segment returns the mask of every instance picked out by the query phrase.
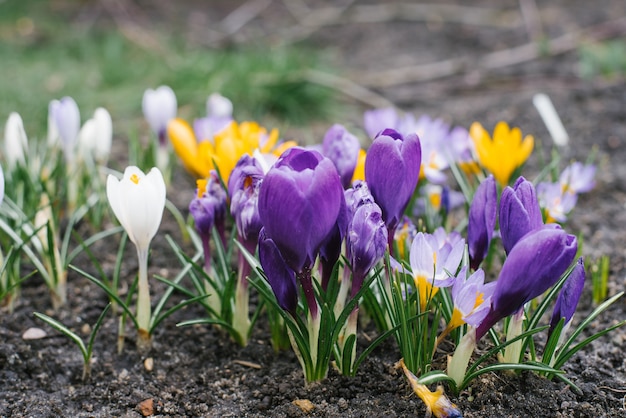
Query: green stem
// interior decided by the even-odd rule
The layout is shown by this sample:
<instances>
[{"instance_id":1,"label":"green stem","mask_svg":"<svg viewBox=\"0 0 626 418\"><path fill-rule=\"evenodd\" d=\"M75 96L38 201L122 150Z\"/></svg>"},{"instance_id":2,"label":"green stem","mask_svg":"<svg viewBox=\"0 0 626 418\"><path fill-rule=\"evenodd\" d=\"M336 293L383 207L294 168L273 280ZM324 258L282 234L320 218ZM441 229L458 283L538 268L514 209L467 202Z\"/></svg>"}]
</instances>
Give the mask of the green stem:
<instances>
[{"instance_id":1,"label":"green stem","mask_svg":"<svg viewBox=\"0 0 626 418\"><path fill-rule=\"evenodd\" d=\"M150 324L151 314L151 304L147 270L148 266L148 248L141 249L138 246L137 251L139 263L139 276L138 283L137 306L137 315L138 333L137 346L140 351L147 351L151 346Z\"/></svg>"},{"instance_id":2,"label":"green stem","mask_svg":"<svg viewBox=\"0 0 626 418\"><path fill-rule=\"evenodd\" d=\"M247 278L250 270L249 265L243 254L240 251L238 258L238 276L235 297L235 308L233 314L233 327L239 336L239 342L242 346L246 346L248 341L248 335L251 324L249 317L249 292Z\"/></svg>"}]
</instances>

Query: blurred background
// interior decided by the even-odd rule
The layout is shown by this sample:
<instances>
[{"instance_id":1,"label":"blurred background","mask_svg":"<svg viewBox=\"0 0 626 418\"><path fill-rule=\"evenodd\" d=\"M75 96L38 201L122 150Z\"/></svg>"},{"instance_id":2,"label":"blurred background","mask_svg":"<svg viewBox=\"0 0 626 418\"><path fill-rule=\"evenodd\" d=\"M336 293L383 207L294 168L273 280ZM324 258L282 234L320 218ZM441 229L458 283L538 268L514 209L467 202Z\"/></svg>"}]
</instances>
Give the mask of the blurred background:
<instances>
[{"instance_id":1,"label":"blurred background","mask_svg":"<svg viewBox=\"0 0 626 418\"><path fill-rule=\"evenodd\" d=\"M44 137L48 101L65 96L75 97L84 120L97 106L105 106L112 114L116 138L149 131L140 112L143 90L164 84L172 87L178 98L179 116L189 120L204 114L206 97L217 91L233 100L236 120L254 119L269 127L278 126L283 133L294 129L301 141L320 140L319 133L335 122L359 126L363 109L395 105L410 111L444 117L467 126L479 117L491 126L498 118L522 123L527 109L516 108L517 96L528 106L530 96L538 91L579 90L589 88L622 88L626 65L626 1L602 0L592 3L581 0L490 0L445 2L322 0L152 0L0 0L0 120L4 121L12 110L21 113L29 137Z\"/></svg>"}]
</instances>

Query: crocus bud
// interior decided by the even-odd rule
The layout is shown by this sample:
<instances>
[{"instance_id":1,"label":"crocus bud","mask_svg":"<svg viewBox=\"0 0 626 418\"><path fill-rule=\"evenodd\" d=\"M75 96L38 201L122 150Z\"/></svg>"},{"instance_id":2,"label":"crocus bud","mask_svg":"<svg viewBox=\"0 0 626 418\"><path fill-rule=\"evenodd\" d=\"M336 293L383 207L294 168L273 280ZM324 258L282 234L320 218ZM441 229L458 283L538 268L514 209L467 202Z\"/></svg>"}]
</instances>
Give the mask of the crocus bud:
<instances>
[{"instance_id":1,"label":"crocus bud","mask_svg":"<svg viewBox=\"0 0 626 418\"><path fill-rule=\"evenodd\" d=\"M357 208L348 227L347 240L347 248L353 275L352 290L352 298L358 292L366 275L383 257L387 246L388 232L382 218L382 211L376 203L366 203Z\"/></svg>"},{"instance_id":2,"label":"crocus bud","mask_svg":"<svg viewBox=\"0 0 626 418\"><path fill-rule=\"evenodd\" d=\"M349 218L353 217L356 210L360 206L367 203L374 203L374 199L367 185L364 181L355 181L352 188L345 190L344 194Z\"/></svg>"},{"instance_id":3,"label":"crocus bud","mask_svg":"<svg viewBox=\"0 0 626 418\"><path fill-rule=\"evenodd\" d=\"M125 169L123 179L119 180L113 175L108 175L106 190L108 199L115 216L126 231L131 241L141 250L147 250L160 225L165 205L166 195L166 186L162 175L158 168L152 168L148 174L144 174L138 167L130 166Z\"/></svg>"},{"instance_id":4,"label":"crocus bud","mask_svg":"<svg viewBox=\"0 0 626 418\"><path fill-rule=\"evenodd\" d=\"M577 261L570 275L566 280L557 298L551 319L549 333L550 335L562 317L565 321L565 327L568 327L576 310L579 301L584 287L585 277L585 270L582 256Z\"/></svg>"},{"instance_id":5,"label":"crocus bud","mask_svg":"<svg viewBox=\"0 0 626 418\"><path fill-rule=\"evenodd\" d=\"M10 168L13 167L17 164L25 164L25 153L28 148L28 143L21 116L17 112L12 112L9 117L6 123L4 133L4 137L5 157Z\"/></svg>"},{"instance_id":6,"label":"crocus bud","mask_svg":"<svg viewBox=\"0 0 626 418\"><path fill-rule=\"evenodd\" d=\"M318 152L295 147L284 152L267 174L261 186L259 196L259 214L267 235L274 242L287 264L296 272L301 272L303 268L312 266L320 246L334 227L340 212L343 190L338 174L332 162Z\"/></svg>"},{"instance_id":7,"label":"crocus bud","mask_svg":"<svg viewBox=\"0 0 626 418\"><path fill-rule=\"evenodd\" d=\"M499 214L501 238L506 253L509 253L517 241L527 233L542 226L543 222L542 216L534 185L523 177L519 177L513 187L507 186L502 192Z\"/></svg>"},{"instance_id":8,"label":"crocus bud","mask_svg":"<svg viewBox=\"0 0 626 418\"><path fill-rule=\"evenodd\" d=\"M380 133L369 149L365 165L365 177L369 188L377 204L381 207L384 220L392 237L396 226L401 219L417 185L419 177L421 157L421 151L419 139L415 133L403 137L398 131L387 129Z\"/></svg>"},{"instance_id":9,"label":"crocus bud","mask_svg":"<svg viewBox=\"0 0 626 418\"><path fill-rule=\"evenodd\" d=\"M468 215L469 219L467 235L471 268L476 270L487 254L496 224L497 198L497 191L494 177L490 175L480 184L475 193L471 203Z\"/></svg>"},{"instance_id":10,"label":"crocus bud","mask_svg":"<svg viewBox=\"0 0 626 418\"><path fill-rule=\"evenodd\" d=\"M80 113L77 105L73 98L69 97L64 97L59 101L51 101L50 110L53 123L56 128L66 160L69 161L73 159L75 147L77 143L80 126Z\"/></svg>"},{"instance_id":11,"label":"crocus bud","mask_svg":"<svg viewBox=\"0 0 626 418\"><path fill-rule=\"evenodd\" d=\"M267 277L269 283L275 295L280 307L289 312L294 316L296 315L296 310L298 299L298 291L296 283L295 273L285 262L278 248L272 239L267 236L264 229L261 229L259 237L259 261Z\"/></svg>"},{"instance_id":12,"label":"crocus bud","mask_svg":"<svg viewBox=\"0 0 626 418\"><path fill-rule=\"evenodd\" d=\"M169 121L175 118L177 114L177 100L174 91L168 86L160 86L155 90L151 89L147 89L144 93L142 100L142 109L144 116L153 132L158 135L160 145L165 145L166 135L166 131Z\"/></svg>"},{"instance_id":13,"label":"crocus bud","mask_svg":"<svg viewBox=\"0 0 626 418\"><path fill-rule=\"evenodd\" d=\"M100 164L106 164L110 153L112 142L112 120L108 111L103 108L98 108L94 113L93 118L85 122L79 133L79 146L80 152L85 158L88 155Z\"/></svg>"},{"instance_id":14,"label":"crocus bud","mask_svg":"<svg viewBox=\"0 0 626 418\"><path fill-rule=\"evenodd\" d=\"M344 188L349 187L356 167L360 149L360 144L357 137L348 132L346 128L339 124L335 124L327 131L324 137L322 146L323 154L333 162L341 178L341 181Z\"/></svg>"},{"instance_id":15,"label":"crocus bud","mask_svg":"<svg viewBox=\"0 0 626 418\"><path fill-rule=\"evenodd\" d=\"M258 239L258 235L262 225L258 210L258 198L261 184L264 177L263 169L256 159L246 154L238 161L229 178L228 187L230 198L230 211L236 222L238 233L245 241L252 241L256 243Z\"/></svg>"},{"instance_id":16,"label":"crocus bud","mask_svg":"<svg viewBox=\"0 0 626 418\"><path fill-rule=\"evenodd\" d=\"M233 104L229 99L222 95L218 93L213 93L207 98L206 107L207 116L212 117L224 117L232 119L233 109Z\"/></svg>"},{"instance_id":17,"label":"crocus bud","mask_svg":"<svg viewBox=\"0 0 626 418\"><path fill-rule=\"evenodd\" d=\"M203 179L197 180L197 193L190 203L189 208L191 214L194 219L196 229L201 236L205 238L210 237L212 227L216 225L224 222L226 207L226 193L222 187L214 170L207 179Z\"/></svg>"},{"instance_id":18,"label":"crocus bud","mask_svg":"<svg viewBox=\"0 0 626 418\"><path fill-rule=\"evenodd\" d=\"M481 338L493 325L501 319L511 315L523 308L524 304L542 294L557 282L573 261L577 251L577 238L573 235L569 235L556 224L548 224L530 232L520 239L510 252L502 267L491 301L490 311L477 329L477 339Z\"/></svg>"}]
</instances>

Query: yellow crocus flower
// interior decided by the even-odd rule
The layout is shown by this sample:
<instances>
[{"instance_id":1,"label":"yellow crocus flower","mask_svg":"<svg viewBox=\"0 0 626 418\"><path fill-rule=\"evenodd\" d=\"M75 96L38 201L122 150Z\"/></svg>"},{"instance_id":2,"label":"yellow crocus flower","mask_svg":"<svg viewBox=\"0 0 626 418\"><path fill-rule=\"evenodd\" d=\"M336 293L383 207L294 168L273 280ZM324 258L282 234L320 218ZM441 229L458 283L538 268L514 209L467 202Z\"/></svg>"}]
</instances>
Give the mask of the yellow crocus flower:
<instances>
[{"instance_id":1,"label":"yellow crocus flower","mask_svg":"<svg viewBox=\"0 0 626 418\"><path fill-rule=\"evenodd\" d=\"M438 386L435 392L430 391L428 387L421 383L417 377L406 366L402 358L396 365L397 369L401 367L414 392L424 403L427 409L426 416L429 417L433 416L436 418L454 418L461 417L462 415L459 409L446 396L442 386Z\"/></svg>"},{"instance_id":2,"label":"yellow crocus flower","mask_svg":"<svg viewBox=\"0 0 626 418\"><path fill-rule=\"evenodd\" d=\"M213 161L214 153L213 144L209 141L197 141L193 130L189 124L184 120L180 118L176 118L168 122L167 131L175 152L178 155L186 169L195 176L199 178L204 178L208 176L210 171L214 169Z\"/></svg>"},{"instance_id":3,"label":"yellow crocus flower","mask_svg":"<svg viewBox=\"0 0 626 418\"><path fill-rule=\"evenodd\" d=\"M240 158L245 154L253 155L254 150L258 149L262 152L270 152L275 147L278 140L278 131L274 129L268 133L266 129L260 126L255 122L243 122L239 124L233 121L225 128L214 136L212 141L207 140L198 142L190 125L182 119L177 118L168 123L168 133L175 152L182 161L186 169L198 178L204 178L208 176L211 170L217 169L226 184L231 172Z\"/></svg>"},{"instance_id":4,"label":"yellow crocus flower","mask_svg":"<svg viewBox=\"0 0 626 418\"><path fill-rule=\"evenodd\" d=\"M268 133L266 129L262 127L256 122L243 122L239 124L233 120L227 127L214 136L215 158L215 163L224 182L227 183L231 172L241 157L245 154L252 155L255 149L260 149L261 152L269 152L275 146L278 139L278 131L274 129Z\"/></svg>"},{"instance_id":5,"label":"yellow crocus flower","mask_svg":"<svg viewBox=\"0 0 626 418\"><path fill-rule=\"evenodd\" d=\"M526 161L531 154L534 144L534 139L532 135L527 135L522 139L522 134L520 129L516 127L511 129L506 122L500 121L495 126L492 139L489 134L480 123L474 122L470 128L470 135L474 143L480 163L486 170L493 174L502 187L508 185L510 178L514 171Z\"/></svg>"}]
</instances>

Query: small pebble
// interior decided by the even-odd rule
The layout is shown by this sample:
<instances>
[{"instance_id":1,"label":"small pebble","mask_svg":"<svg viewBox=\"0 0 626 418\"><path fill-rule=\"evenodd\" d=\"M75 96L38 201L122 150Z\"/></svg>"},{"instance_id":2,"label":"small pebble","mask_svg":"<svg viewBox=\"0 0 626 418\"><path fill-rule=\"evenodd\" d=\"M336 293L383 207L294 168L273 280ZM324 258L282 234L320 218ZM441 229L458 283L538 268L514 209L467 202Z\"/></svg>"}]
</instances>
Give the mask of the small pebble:
<instances>
[{"instance_id":1,"label":"small pebble","mask_svg":"<svg viewBox=\"0 0 626 418\"><path fill-rule=\"evenodd\" d=\"M293 404L300 408L304 413L309 414L315 407L313 403L310 400L306 399L297 399L293 401Z\"/></svg>"},{"instance_id":2,"label":"small pebble","mask_svg":"<svg viewBox=\"0 0 626 418\"><path fill-rule=\"evenodd\" d=\"M154 414L154 401L151 397L139 403L137 406L138 411L140 412L142 416L146 417L150 416Z\"/></svg>"},{"instance_id":3,"label":"small pebble","mask_svg":"<svg viewBox=\"0 0 626 418\"><path fill-rule=\"evenodd\" d=\"M35 340L45 338L48 334L42 329L34 327L31 327L24 332L22 336L23 341L24 340Z\"/></svg>"},{"instance_id":4,"label":"small pebble","mask_svg":"<svg viewBox=\"0 0 626 418\"><path fill-rule=\"evenodd\" d=\"M154 361L152 357L149 357L145 359L143 363L146 371L150 372L153 370L154 366Z\"/></svg>"}]
</instances>

